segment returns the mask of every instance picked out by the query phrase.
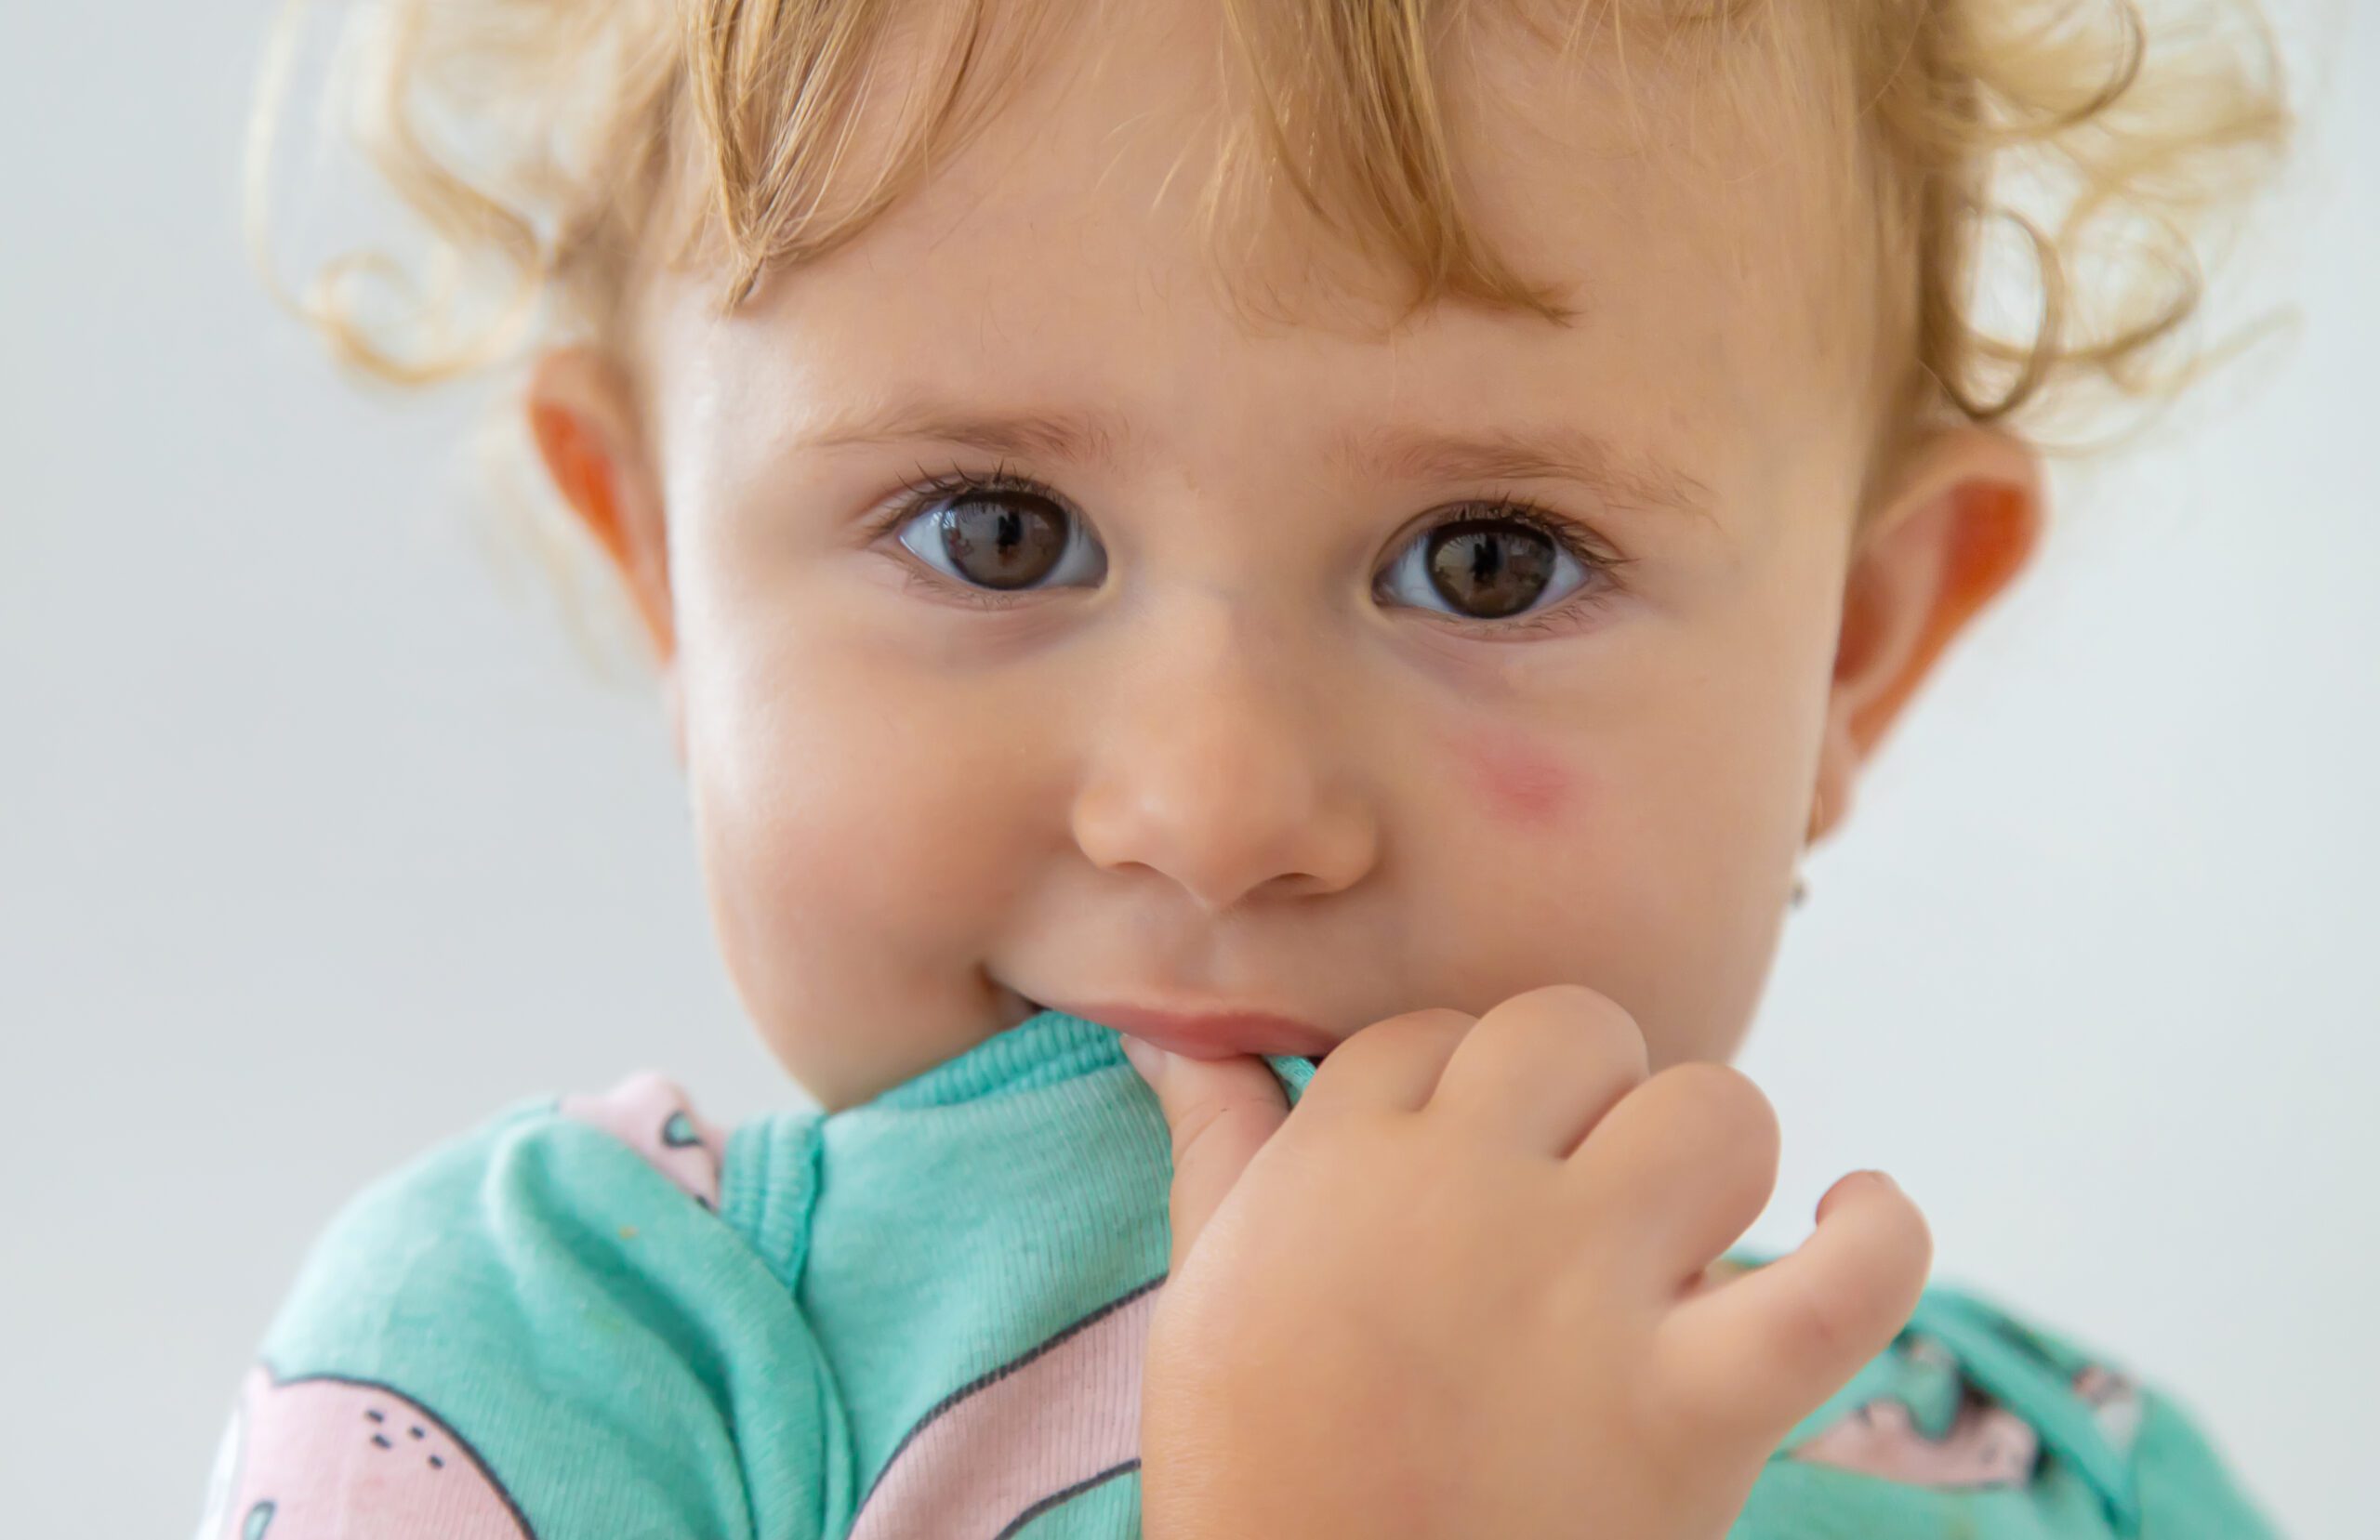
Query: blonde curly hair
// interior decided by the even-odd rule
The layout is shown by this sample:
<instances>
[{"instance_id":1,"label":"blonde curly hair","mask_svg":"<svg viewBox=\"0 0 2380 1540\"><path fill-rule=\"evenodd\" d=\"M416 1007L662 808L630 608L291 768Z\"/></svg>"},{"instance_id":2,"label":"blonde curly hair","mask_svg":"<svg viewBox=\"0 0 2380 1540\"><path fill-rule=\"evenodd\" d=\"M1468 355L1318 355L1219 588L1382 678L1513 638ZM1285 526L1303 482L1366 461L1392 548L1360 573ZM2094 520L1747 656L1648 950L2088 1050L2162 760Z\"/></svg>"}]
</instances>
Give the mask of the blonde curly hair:
<instances>
[{"instance_id":1,"label":"blonde curly hair","mask_svg":"<svg viewBox=\"0 0 2380 1540\"><path fill-rule=\"evenodd\" d=\"M838 0L354 0L329 88L361 149L427 230L432 283L404 295L384 326L366 322L358 280L403 270L374 250L330 260L300 297L281 292L268 250L268 168L308 0L288 0L269 46L251 131L247 210L250 242L271 288L364 377L420 387L497 367L566 336L589 339L634 363L631 306L656 261L714 263L722 310L738 305L762 278L850 242L985 121L1043 27L1067 19L1056 0L942 0L932 5ZM1784 36L1778 12L1831 42L1822 68L1850 131L1844 160L1873 219L1881 334L1902 343L1879 455L1942 420L2008 424L2042 442L2055 402L2167 399L2209 355L2184 336L2203 295L2202 244L2267 174L2291 133L2278 51L2256 0L2172 0L2150 20L2141 0L1470 0L1563 50L1627 43L1629 29L1713 60L1743 59L1743 39ZM1450 295L1567 321L1567 314L1487 245L1458 201L1435 67L1466 0L1221 0L1244 104L1206 194L1208 213L1258 178L1413 279L1412 309ZM871 156L846 152L879 58L938 25L941 59ZM2016 260L2029 324L1989 325L1994 250ZM483 444L511 459L526 435L515 403L500 399Z\"/></svg>"}]
</instances>

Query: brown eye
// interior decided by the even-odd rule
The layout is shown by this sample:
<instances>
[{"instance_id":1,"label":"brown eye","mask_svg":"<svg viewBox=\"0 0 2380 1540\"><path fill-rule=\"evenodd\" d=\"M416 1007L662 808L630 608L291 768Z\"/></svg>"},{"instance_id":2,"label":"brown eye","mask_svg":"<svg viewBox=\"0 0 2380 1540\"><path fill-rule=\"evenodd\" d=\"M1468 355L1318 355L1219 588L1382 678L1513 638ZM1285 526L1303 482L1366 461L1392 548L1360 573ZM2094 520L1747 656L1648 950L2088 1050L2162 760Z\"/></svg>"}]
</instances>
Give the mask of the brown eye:
<instances>
[{"instance_id":1,"label":"brown eye","mask_svg":"<svg viewBox=\"0 0 2380 1540\"><path fill-rule=\"evenodd\" d=\"M1541 617L1581 590L1592 588L1581 606L1592 605L1618 590L1611 575L1629 559L1596 548L1570 521L1511 500L1473 505L1497 511L1448 520L1409 539L1376 581L1376 596L1461 619L1487 622L1514 620L1497 630L1542 631Z\"/></svg>"},{"instance_id":2,"label":"brown eye","mask_svg":"<svg viewBox=\"0 0 2380 1540\"><path fill-rule=\"evenodd\" d=\"M1054 568L1067 543L1064 514L1042 499L1018 492L970 496L950 505L936 516L944 553L961 576L997 590L1031 586Z\"/></svg>"},{"instance_id":3,"label":"brown eye","mask_svg":"<svg viewBox=\"0 0 2380 1540\"><path fill-rule=\"evenodd\" d=\"M1454 521L1438 527L1426 537L1422 560L1433 589L1468 618L1499 619L1527 610L1549 586L1559 550L1553 539L1527 526L1508 520L1473 519Z\"/></svg>"}]
</instances>

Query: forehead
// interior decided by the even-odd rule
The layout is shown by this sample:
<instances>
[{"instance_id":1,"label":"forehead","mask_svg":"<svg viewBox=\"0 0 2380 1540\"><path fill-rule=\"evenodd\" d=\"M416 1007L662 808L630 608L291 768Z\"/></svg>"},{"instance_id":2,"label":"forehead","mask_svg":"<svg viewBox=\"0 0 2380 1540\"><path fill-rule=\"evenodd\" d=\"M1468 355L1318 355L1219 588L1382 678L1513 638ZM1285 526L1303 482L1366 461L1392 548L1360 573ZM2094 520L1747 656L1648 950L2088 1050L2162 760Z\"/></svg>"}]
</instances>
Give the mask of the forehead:
<instances>
[{"instance_id":1,"label":"forehead","mask_svg":"<svg viewBox=\"0 0 2380 1540\"><path fill-rule=\"evenodd\" d=\"M847 244L770 274L730 319L673 329L659 355L757 389L773 381L774 420L789 434L851 419L853 402L1009 397L1186 425L1334 401L1355 415L1463 403L1493 416L1527 404L1618 420L1743 415L1783 389L1805 408L1815 390L1862 398L1871 345L1855 294L1863 268L1844 239L1845 134L1803 35L1657 32L1612 16L1571 56L1492 5L1471 8L1474 24L1434 39L1429 92L1446 126L1448 194L1482 242L1575 315L1569 324L1456 296L1405 314L1415 279L1342 210L1312 211L1276 176L1268 192L1210 223L1200 204L1244 112L1216 0L1138 0L1078 14L1044 36L975 131ZM888 46L847 140L863 187L868 147L889 142L891 105L926 72L922 40Z\"/></svg>"}]
</instances>

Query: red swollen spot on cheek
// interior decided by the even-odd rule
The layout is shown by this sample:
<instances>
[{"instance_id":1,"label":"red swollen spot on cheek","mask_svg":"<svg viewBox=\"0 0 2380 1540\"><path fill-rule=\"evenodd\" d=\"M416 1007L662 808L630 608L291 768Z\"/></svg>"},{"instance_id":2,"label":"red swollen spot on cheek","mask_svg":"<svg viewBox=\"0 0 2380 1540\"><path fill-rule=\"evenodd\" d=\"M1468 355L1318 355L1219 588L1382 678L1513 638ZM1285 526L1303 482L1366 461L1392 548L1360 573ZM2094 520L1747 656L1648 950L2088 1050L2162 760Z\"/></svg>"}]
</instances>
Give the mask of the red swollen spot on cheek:
<instances>
[{"instance_id":1,"label":"red swollen spot on cheek","mask_svg":"<svg viewBox=\"0 0 2380 1540\"><path fill-rule=\"evenodd\" d=\"M1450 740L1470 785L1493 815L1517 827L1539 829L1558 822L1574 791L1575 775L1560 759L1522 736L1503 730L1473 728L1459 730Z\"/></svg>"}]
</instances>

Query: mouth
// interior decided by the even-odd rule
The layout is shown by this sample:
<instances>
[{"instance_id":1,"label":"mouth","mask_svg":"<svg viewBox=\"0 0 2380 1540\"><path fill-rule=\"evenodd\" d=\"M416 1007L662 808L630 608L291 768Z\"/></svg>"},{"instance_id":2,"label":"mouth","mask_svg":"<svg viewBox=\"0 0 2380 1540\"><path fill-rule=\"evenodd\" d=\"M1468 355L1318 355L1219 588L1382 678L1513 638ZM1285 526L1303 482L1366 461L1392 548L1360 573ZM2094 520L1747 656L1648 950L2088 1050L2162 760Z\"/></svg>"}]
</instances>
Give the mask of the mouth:
<instances>
[{"instance_id":1,"label":"mouth","mask_svg":"<svg viewBox=\"0 0 2380 1540\"><path fill-rule=\"evenodd\" d=\"M1317 1063L1336 1044L1336 1038L1315 1023L1268 1011L1230 1007L1186 1010L1119 1002L1040 1002L1025 1000L1035 1009L1053 1009L1101 1024L1187 1057L1210 1060L1246 1054L1300 1057Z\"/></svg>"}]
</instances>

